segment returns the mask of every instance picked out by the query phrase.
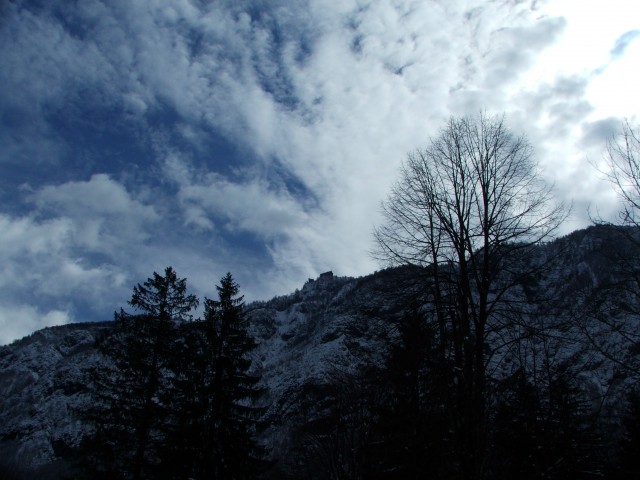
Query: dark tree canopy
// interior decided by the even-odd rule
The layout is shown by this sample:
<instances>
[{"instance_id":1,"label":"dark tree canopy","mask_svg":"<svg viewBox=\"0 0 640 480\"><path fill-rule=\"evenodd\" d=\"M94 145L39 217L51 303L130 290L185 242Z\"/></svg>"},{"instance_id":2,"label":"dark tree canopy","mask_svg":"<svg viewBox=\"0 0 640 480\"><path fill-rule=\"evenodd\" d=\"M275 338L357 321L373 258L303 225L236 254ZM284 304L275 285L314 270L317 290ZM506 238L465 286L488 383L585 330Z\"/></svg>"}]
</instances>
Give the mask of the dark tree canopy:
<instances>
[{"instance_id":1,"label":"dark tree canopy","mask_svg":"<svg viewBox=\"0 0 640 480\"><path fill-rule=\"evenodd\" d=\"M218 300L205 299L204 328L213 354L211 368L213 376L210 385L213 395L213 403L210 415L214 426L210 440L215 450L215 454L211 460L214 477L219 479L236 478L252 478L258 470L261 452L253 437L258 425L257 421L261 410L252 404L265 392L258 385L261 377L251 372L252 361L248 355L257 346L247 330L248 326L243 312L244 308L243 296L239 296L239 286L229 272L220 281L220 285L216 286Z\"/></svg>"},{"instance_id":2,"label":"dark tree canopy","mask_svg":"<svg viewBox=\"0 0 640 480\"><path fill-rule=\"evenodd\" d=\"M524 136L516 136L505 125L504 118L490 117L483 114L477 117L451 118L438 136L425 148L411 153L401 169L400 179L393 188L388 200L382 205L386 223L375 231L377 258L387 263L427 265L436 262L474 260L480 250L490 255L506 243L539 242L547 239L566 216L566 208L553 202L552 191L541 179L539 170L532 156L532 147Z\"/></svg>"},{"instance_id":3,"label":"dark tree canopy","mask_svg":"<svg viewBox=\"0 0 640 480\"><path fill-rule=\"evenodd\" d=\"M198 306L197 297L186 293L186 279L180 279L172 268L167 267L163 276L156 273L144 283L135 286L129 304L138 310L139 314L130 314L122 310L116 313L113 330L98 346L106 361L92 373L93 390L92 395L94 403L83 415L95 426L95 435L86 440L87 458L92 476L100 478L129 478L138 479L159 477L158 469L161 464L160 454L165 435L165 428L169 413L166 402L172 387L167 374L172 366L172 348L178 325L190 319L190 311Z\"/></svg>"},{"instance_id":4,"label":"dark tree canopy","mask_svg":"<svg viewBox=\"0 0 640 480\"><path fill-rule=\"evenodd\" d=\"M134 287L132 297L128 304L151 318L164 321L184 322L192 319L190 312L198 306L198 301L195 295L186 293L186 278L180 279L172 267L166 267L164 276L154 272L153 278L149 278L142 285L138 284Z\"/></svg>"},{"instance_id":5,"label":"dark tree canopy","mask_svg":"<svg viewBox=\"0 0 640 480\"><path fill-rule=\"evenodd\" d=\"M90 478L112 478L143 479L147 478L240 479L254 478L262 466L262 450L254 440L262 410L253 404L264 392L259 386L260 376L253 373L250 355L256 345L249 333L238 285L228 273L217 286L218 300L205 299L205 319L192 321L191 311L198 306L198 298L186 292L186 279L180 279L170 266L162 276L156 273L144 283L135 286L130 304L140 313L130 314L122 310L116 314L113 328L98 346L105 360L92 374L91 405L80 415L93 426L93 433L85 439L82 453L85 470Z\"/></svg>"},{"instance_id":6,"label":"dark tree canopy","mask_svg":"<svg viewBox=\"0 0 640 480\"><path fill-rule=\"evenodd\" d=\"M244 314L243 297L239 295L239 286L228 273L216 287L219 300L204 299L204 319L183 325L180 334L181 342L176 347L178 355L173 371L173 387L171 409L174 420L165 451L166 467L175 477L186 476L196 479L240 479L253 478L261 465L261 451L254 439L261 410L254 405L254 401L262 395L263 391L258 385L260 376L252 372L250 354L256 344L248 332Z\"/></svg>"}]
</instances>

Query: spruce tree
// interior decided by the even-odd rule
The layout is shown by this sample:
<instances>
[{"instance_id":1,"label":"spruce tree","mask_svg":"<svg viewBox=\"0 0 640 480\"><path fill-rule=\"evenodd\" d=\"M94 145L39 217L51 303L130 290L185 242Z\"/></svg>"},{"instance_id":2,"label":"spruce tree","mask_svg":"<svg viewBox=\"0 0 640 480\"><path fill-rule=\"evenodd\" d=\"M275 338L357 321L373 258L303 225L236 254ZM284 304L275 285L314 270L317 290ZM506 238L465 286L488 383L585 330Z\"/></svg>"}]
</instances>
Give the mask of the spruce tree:
<instances>
[{"instance_id":1,"label":"spruce tree","mask_svg":"<svg viewBox=\"0 0 640 480\"><path fill-rule=\"evenodd\" d=\"M431 478L451 478L446 468L456 460L447 457L451 444L446 425L447 416L445 390L443 383L444 372L438 370L446 367L438 364L432 329L415 303L398 324L399 343L391 348L382 377L381 389L386 393L386 401L377 407L376 422L373 427L374 436L378 438L369 446L368 453L370 469L366 478L404 479Z\"/></svg>"},{"instance_id":2,"label":"spruce tree","mask_svg":"<svg viewBox=\"0 0 640 480\"><path fill-rule=\"evenodd\" d=\"M84 448L91 478L159 478L158 467L161 463L161 454L170 412L166 401L171 391L170 377L171 359L177 325L191 319L190 311L198 305L197 297L186 294L186 279L179 279L172 267L167 267L163 276L156 273L143 284L135 286L129 305L136 309L138 313L130 314L121 309L116 315L112 331L99 342L98 349L105 359L92 373L91 404L80 413L94 427L94 434L85 440Z\"/></svg>"},{"instance_id":3,"label":"spruce tree","mask_svg":"<svg viewBox=\"0 0 640 480\"><path fill-rule=\"evenodd\" d=\"M541 478L568 479L588 479L601 477L603 469L602 443L595 424L596 419L575 381L575 376L563 364L548 366L549 377L547 384L534 384L522 370L505 382L504 397L499 400L493 420L493 460L491 479L537 479Z\"/></svg>"},{"instance_id":4,"label":"spruce tree","mask_svg":"<svg viewBox=\"0 0 640 480\"><path fill-rule=\"evenodd\" d=\"M261 450L254 439L261 410L253 404L264 392L258 385L260 377L251 371L252 362L248 354L257 346L247 330L248 326L244 317L243 297L238 295L239 286L228 273L216 287L219 300L204 299L204 319L184 327L183 346L190 353L175 376L178 404L174 412L177 419L176 435L170 444L175 446L176 460L174 464L179 466L183 474L195 479L240 479L253 478L260 467Z\"/></svg>"}]
</instances>

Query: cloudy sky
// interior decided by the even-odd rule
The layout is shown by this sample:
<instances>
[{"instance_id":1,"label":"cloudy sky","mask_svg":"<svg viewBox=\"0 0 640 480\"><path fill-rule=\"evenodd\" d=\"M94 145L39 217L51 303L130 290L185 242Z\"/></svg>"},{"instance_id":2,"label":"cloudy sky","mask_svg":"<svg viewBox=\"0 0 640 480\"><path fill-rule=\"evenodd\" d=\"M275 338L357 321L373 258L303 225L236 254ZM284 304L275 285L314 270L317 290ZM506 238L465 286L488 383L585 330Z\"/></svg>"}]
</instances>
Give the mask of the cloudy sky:
<instances>
[{"instance_id":1,"label":"cloudy sky","mask_svg":"<svg viewBox=\"0 0 640 480\"><path fill-rule=\"evenodd\" d=\"M510 128L529 137L548 181L555 183L559 198L573 203L573 215L565 231L588 225L588 208L606 218L616 214L616 197L590 164L601 161L605 142L625 117L637 124L640 108L637 81L640 65L640 4L635 0L584 1L580 0L219 0L4 0L0 8L0 345L47 325L107 319L130 298L132 286L171 264L197 295L215 297L214 284L230 270L250 301L288 293L326 270L351 277L370 273L379 267L370 256L372 227L380 222L379 209L407 152L427 145L450 115L504 112Z\"/></svg>"}]
</instances>

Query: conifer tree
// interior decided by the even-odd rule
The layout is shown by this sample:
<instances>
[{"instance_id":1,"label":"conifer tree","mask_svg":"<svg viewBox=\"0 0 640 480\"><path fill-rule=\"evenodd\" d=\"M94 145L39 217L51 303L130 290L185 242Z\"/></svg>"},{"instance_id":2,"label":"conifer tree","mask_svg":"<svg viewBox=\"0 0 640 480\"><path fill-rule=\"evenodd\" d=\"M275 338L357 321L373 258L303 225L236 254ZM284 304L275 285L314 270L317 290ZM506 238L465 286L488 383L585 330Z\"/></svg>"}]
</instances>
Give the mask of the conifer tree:
<instances>
[{"instance_id":1,"label":"conifer tree","mask_svg":"<svg viewBox=\"0 0 640 480\"><path fill-rule=\"evenodd\" d=\"M190 311L198 305L197 297L186 294L186 279L179 279L172 267L167 267L163 276L156 273L143 284L135 286L129 304L139 312L132 315L122 310L116 313L113 330L97 345L105 360L92 374L92 405L80 414L94 426L94 434L85 441L89 470L93 478L130 478L134 479L159 478L156 468L161 462L160 454L169 412L167 408L166 399L170 390L168 371L171 365L171 355L177 325L190 319Z\"/></svg>"},{"instance_id":2,"label":"conifer tree","mask_svg":"<svg viewBox=\"0 0 640 480\"><path fill-rule=\"evenodd\" d=\"M522 370L505 382L504 396L499 402L492 423L494 441L492 450L493 464L491 478L500 479L534 479L545 478L568 479L588 479L601 477L603 469L602 447L593 416L566 365L547 366L549 373L548 384L534 384Z\"/></svg>"},{"instance_id":3,"label":"conifer tree","mask_svg":"<svg viewBox=\"0 0 640 480\"><path fill-rule=\"evenodd\" d=\"M425 320L417 305L413 305L398 323L399 343L391 348L384 372L381 387L386 393L386 401L377 407L377 417L373 429L376 440L369 447L371 471L367 478L401 479L428 478L449 478L446 466L452 464L454 459L446 458L448 449L452 451L446 425L446 390L442 384L445 375L438 370L436 346L431 325Z\"/></svg>"},{"instance_id":4,"label":"conifer tree","mask_svg":"<svg viewBox=\"0 0 640 480\"><path fill-rule=\"evenodd\" d=\"M218 300L205 299L204 319L186 326L187 332L184 338L184 346L190 353L188 360L176 374L177 390L180 400L175 412L177 419L176 441L170 443L181 450L175 464L182 463L182 472L195 479L245 479L254 477L260 465L260 451L253 437L261 409L254 406L254 402L263 392L257 385L261 378L251 371L252 362L249 355L256 345L247 330L248 326L243 314L243 296L238 296L239 286L228 273L216 287L218 292Z\"/></svg>"}]
</instances>

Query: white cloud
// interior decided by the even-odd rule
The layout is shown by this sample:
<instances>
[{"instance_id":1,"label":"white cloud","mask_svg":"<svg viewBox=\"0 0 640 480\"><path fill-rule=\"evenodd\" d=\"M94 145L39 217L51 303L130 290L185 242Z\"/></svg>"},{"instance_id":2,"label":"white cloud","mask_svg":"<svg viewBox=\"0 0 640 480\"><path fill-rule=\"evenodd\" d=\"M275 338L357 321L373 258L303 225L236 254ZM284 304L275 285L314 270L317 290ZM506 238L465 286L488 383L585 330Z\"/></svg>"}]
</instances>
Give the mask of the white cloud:
<instances>
[{"instance_id":1,"label":"white cloud","mask_svg":"<svg viewBox=\"0 0 640 480\"><path fill-rule=\"evenodd\" d=\"M136 126L139 143L156 155L122 167L97 153L95 163L78 161L84 172L69 172L65 183L34 182L26 214L0 216L0 257L8 273L0 277L3 286L20 276L12 291L18 293L29 289L49 297L92 291L92 298L107 296L110 285L120 292L131 278L172 264L203 287L214 269L238 271L255 298L292 290L308 277L331 268L339 274L362 275L377 267L368 256L372 226L380 222L378 207L386 195L407 152L426 145L448 115L505 112L514 131L528 134L549 181L554 181L563 197L576 201L574 226L584 226L589 201L613 211L615 203L588 163L602 154L604 133L619 117L632 114L638 41L623 33L637 31L637 23L624 0L614 0L615 6L569 0L523 2L374 0L321 1L223 2L93 0L72 6L62 2L45 2L41 9L10 5L0 35L6 47L2 53L0 107L5 107L5 118L21 119L25 126L0 135L4 162L67 161L65 140L55 135L46 114L53 111L64 119L80 113L99 124L106 110L109 120ZM262 245L251 259L235 239ZM207 151L218 137L234 152ZM101 160L122 171L109 176L99 171ZM153 177L148 185L130 179Z\"/></svg>"},{"instance_id":2,"label":"white cloud","mask_svg":"<svg viewBox=\"0 0 640 480\"><path fill-rule=\"evenodd\" d=\"M157 216L152 207L146 206L132 199L130 195L122 185L113 180L107 174L95 174L87 181L74 181L59 185L45 187L32 196L34 201L39 207L51 207L62 211L72 216L83 216L89 213L96 215L105 215L110 216L115 215L120 217L129 215L147 220L156 220Z\"/></svg>"},{"instance_id":3,"label":"white cloud","mask_svg":"<svg viewBox=\"0 0 640 480\"><path fill-rule=\"evenodd\" d=\"M224 227L231 230L243 230L259 235L267 239L271 239L288 233L291 229L305 223L308 218L299 202L284 191L275 191L265 182L257 180L245 183L236 183L230 182L217 175L211 175L206 178L205 183L186 186L180 189L179 195L182 201L188 205L194 203L217 218L223 218L225 223Z\"/></svg>"},{"instance_id":4,"label":"white cloud","mask_svg":"<svg viewBox=\"0 0 640 480\"><path fill-rule=\"evenodd\" d=\"M0 214L0 253L7 258L23 255L43 255L51 252L60 251L70 241L73 227L67 219L56 219L39 223L28 217L16 218Z\"/></svg>"},{"instance_id":5,"label":"white cloud","mask_svg":"<svg viewBox=\"0 0 640 480\"><path fill-rule=\"evenodd\" d=\"M74 240L78 245L94 251L110 251L113 255L123 246L138 242L143 242L151 233L148 228L161 218L153 206L147 205L133 198L124 186L104 174L95 174L87 181L73 181L58 185L45 186L30 196L31 201L42 211L51 212L55 217L68 219L73 222L75 230Z\"/></svg>"},{"instance_id":6,"label":"white cloud","mask_svg":"<svg viewBox=\"0 0 640 480\"><path fill-rule=\"evenodd\" d=\"M73 320L68 311L58 310L52 310L44 312L30 305L3 305L0 309L0 345L8 344L14 340L25 336L33 332L38 329L50 326L61 325L69 323Z\"/></svg>"},{"instance_id":7,"label":"white cloud","mask_svg":"<svg viewBox=\"0 0 640 480\"><path fill-rule=\"evenodd\" d=\"M524 4L488 4L484 2L374 2L357 5L343 2L339 11L314 4L304 6L311 18L312 46L300 62L298 37L283 35L285 45L277 45L265 27L242 14L232 19L220 10L198 26L211 42L180 74L189 88L172 91L171 99L189 119L202 118L252 150L268 167L274 158L305 186L315 203L311 206L281 185L268 183L263 174L250 171L233 180L217 174L187 172L180 166L179 196L187 223L205 229L223 228L247 231L265 240L273 260L273 270L285 277L298 278L331 268L350 274L362 274L376 267L367 254L372 226L380 221L378 208L407 152L425 145L449 113L469 114L485 108L492 112L506 111L517 132L521 126L530 136L550 181L555 181L583 205L592 192L591 173L581 171L583 181L576 181L575 143L582 137L579 125L594 112L587 95L588 78L574 75L527 87L527 76L536 69L537 58L564 34L570 21L557 15L543 15ZM298 103L284 104L260 82L260 71L279 76L271 82L285 82ZM224 38L209 29L223 18L229 21ZM564 151L573 164L563 164L555 152ZM286 33L290 27L286 17L277 20ZM224 43L227 57L211 46ZM295 6L289 9L291 19L300 18Z\"/></svg>"},{"instance_id":8,"label":"white cloud","mask_svg":"<svg viewBox=\"0 0 640 480\"><path fill-rule=\"evenodd\" d=\"M4 266L0 275L1 300L22 296L31 298L35 304L42 300L42 296L63 298L70 295L85 295L89 301L100 303L105 294L122 287L125 277L120 267L107 264L92 266L91 260L83 257L77 241L79 229L68 217L42 221L29 217L14 218L0 213L0 262Z\"/></svg>"},{"instance_id":9,"label":"white cloud","mask_svg":"<svg viewBox=\"0 0 640 480\"><path fill-rule=\"evenodd\" d=\"M154 209L132 198L123 186L104 175L95 175L86 182L80 181L44 187L32 193L29 200L40 210L40 215L11 216L0 213L0 263L4 266L0 275L0 316L8 322L15 317L31 328L40 314L42 326L61 319L58 309L46 306L82 301L96 311L104 311L104 318L93 318L99 320L108 318L107 314L126 298L130 287L132 269L150 234L150 227L160 219ZM18 298L25 304L19 307L11 307Z\"/></svg>"}]
</instances>

